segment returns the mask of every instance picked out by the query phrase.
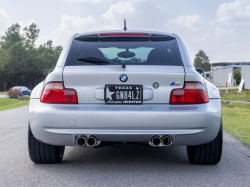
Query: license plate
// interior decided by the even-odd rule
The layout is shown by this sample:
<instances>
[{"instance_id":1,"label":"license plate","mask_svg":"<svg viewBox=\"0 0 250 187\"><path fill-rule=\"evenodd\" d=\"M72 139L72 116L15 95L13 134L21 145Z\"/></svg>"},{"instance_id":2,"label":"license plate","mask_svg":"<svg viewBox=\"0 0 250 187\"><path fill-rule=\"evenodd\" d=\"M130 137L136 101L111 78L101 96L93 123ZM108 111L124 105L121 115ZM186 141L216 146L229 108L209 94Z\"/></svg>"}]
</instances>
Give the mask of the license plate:
<instances>
[{"instance_id":1,"label":"license plate","mask_svg":"<svg viewBox=\"0 0 250 187\"><path fill-rule=\"evenodd\" d=\"M143 90L142 85L105 85L105 103L108 104L142 104L143 96Z\"/></svg>"}]
</instances>

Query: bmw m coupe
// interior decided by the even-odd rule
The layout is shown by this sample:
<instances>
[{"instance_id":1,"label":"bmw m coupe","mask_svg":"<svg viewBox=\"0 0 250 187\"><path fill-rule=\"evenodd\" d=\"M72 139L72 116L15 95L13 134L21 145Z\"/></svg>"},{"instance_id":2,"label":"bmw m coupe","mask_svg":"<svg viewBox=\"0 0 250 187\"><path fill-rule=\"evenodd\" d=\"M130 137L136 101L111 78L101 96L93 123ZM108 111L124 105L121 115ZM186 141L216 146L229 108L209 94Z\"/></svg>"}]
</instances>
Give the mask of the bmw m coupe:
<instances>
[{"instance_id":1,"label":"bmw m coupe","mask_svg":"<svg viewBox=\"0 0 250 187\"><path fill-rule=\"evenodd\" d=\"M107 31L76 34L71 37L62 52L54 70L50 72L44 81L37 85L31 93L29 109L28 143L30 159L36 163L57 163L62 162L65 146L80 146L87 149L130 143L154 147L166 148L170 146L186 146L189 162L193 164L212 165L219 163L221 158L223 137L220 93L214 85L204 79L195 69L189 57L186 47L179 36L173 33L141 31L120 30L122 31Z\"/></svg>"}]
</instances>

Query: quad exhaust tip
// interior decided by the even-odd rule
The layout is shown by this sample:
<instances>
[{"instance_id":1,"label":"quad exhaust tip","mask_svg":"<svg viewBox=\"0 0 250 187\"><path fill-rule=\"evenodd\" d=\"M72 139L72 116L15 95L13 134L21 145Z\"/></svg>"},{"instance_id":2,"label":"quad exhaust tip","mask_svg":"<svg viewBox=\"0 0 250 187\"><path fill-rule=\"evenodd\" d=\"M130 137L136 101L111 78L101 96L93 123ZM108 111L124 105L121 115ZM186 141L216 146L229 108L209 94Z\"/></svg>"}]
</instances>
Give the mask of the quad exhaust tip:
<instances>
[{"instance_id":1,"label":"quad exhaust tip","mask_svg":"<svg viewBox=\"0 0 250 187\"><path fill-rule=\"evenodd\" d=\"M96 141L98 140L93 136L90 136L88 137L84 135L80 135L82 136L78 136L76 140L76 145L84 147L92 147L96 146L100 144L100 141Z\"/></svg>"},{"instance_id":2,"label":"quad exhaust tip","mask_svg":"<svg viewBox=\"0 0 250 187\"><path fill-rule=\"evenodd\" d=\"M163 136L161 140L162 145L165 146L171 146L172 144L172 140L171 136Z\"/></svg>"},{"instance_id":3,"label":"quad exhaust tip","mask_svg":"<svg viewBox=\"0 0 250 187\"><path fill-rule=\"evenodd\" d=\"M161 142L161 138L158 136L154 136L151 141L152 145L155 146L160 146Z\"/></svg>"},{"instance_id":4,"label":"quad exhaust tip","mask_svg":"<svg viewBox=\"0 0 250 187\"><path fill-rule=\"evenodd\" d=\"M154 147L165 146L171 146L172 144L172 137L167 135L161 137L157 135L158 136L153 136L151 140L150 145Z\"/></svg>"},{"instance_id":5,"label":"quad exhaust tip","mask_svg":"<svg viewBox=\"0 0 250 187\"><path fill-rule=\"evenodd\" d=\"M78 136L78 138L76 140L76 145L84 147L93 147L98 146L101 142L99 141L93 136L92 135L88 137L84 135L80 135L82 136ZM172 144L172 137L168 135L163 136L161 137L158 135L152 137L151 142L149 142L150 145L154 147L165 146L171 146Z\"/></svg>"},{"instance_id":6,"label":"quad exhaust tip","mask_svg":"<svg viewBox=\"0 0 250 187\"><path fill-rule=\"evenodd\" d=\"M77 138L76 143L77 145L82 146L86 146L87 144L87 137L83 136L81 136Z\"/></svg>"},{"instance_id":7,"label":"quad exhaust tip","mask_svg":"<svg viewBox=\"0 0 250 187\"><path fill-rule=\"evenodd\" d=\"M96 145L97 143L97 141L95 137L94 136L90 136L87 140L87 142L88 146L92 147Z\"/></svg>"}]
</instances>

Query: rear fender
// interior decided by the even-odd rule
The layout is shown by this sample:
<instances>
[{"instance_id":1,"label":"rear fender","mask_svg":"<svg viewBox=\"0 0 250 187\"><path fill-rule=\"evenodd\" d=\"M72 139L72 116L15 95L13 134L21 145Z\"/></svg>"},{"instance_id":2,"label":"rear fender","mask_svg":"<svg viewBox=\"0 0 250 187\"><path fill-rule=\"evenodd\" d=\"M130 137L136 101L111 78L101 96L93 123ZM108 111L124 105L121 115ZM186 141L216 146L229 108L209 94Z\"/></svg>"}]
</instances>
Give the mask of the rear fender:
<instances>
[{"instance_id":1,"label":"rear fender","mask_svg":"<svg viewBox=\"0 0 250 187\"><path fill-rule=\"evenodd\" d=\"M32 91L30 98L33 99L40 99L44 86L49 82L62 82L63 80L62 76L63 68L64 67L55 67L54 71L49 74L48 75L45 80L37 85Z\"/></svg>"},{"instance_id":2,"label":"rear fender","mask_svg":"<svg viewBox=\"0 0 250 187\"><path fill-rule=\"evenodd\" d=\"M201 74L196 71L194 67L186 66L185 67L185 71L186 75L185 76L185 81L188 82L201 82L205 87L208 94L209 99L220 99L220 93L216 86L211 83L204 78Z\"/></svg>"},{"instance_id":3,"label":"rear fender","mask_svg":"<svg viewBox=\"0 0 250 187\"><path fill-rule=\"evenodd\" d=\"M40 99L40 93L42 89L43 85L43 82L40 82L32 91L30 97L30 99Z\"/></svg>"}]
</instances>

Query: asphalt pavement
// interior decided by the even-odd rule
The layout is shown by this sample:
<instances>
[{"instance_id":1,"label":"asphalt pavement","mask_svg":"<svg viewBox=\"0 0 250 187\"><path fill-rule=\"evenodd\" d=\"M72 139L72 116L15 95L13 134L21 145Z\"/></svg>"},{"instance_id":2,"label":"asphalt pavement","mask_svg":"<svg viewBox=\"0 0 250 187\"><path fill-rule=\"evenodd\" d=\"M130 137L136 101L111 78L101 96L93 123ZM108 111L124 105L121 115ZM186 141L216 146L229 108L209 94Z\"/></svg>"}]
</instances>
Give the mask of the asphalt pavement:
<instances>
[{"instance_id":1,"label":"asphalt pavement","mask_svg":"<svg viewBox=\"0 0 250 187\"><path fill-rule=\"evenodd\" d=\"M0 186L131 186L222 186L250 186L250 149L243 145L228 133L224 132L224 142L223 153L221 161L218 165L210 166L198 166L189 164L186 153L186 147L150 148L152 147L108 147L95 149L91 148L71 147L66 147L64 158L62 163L54 165L45 165L35 164L30 161L28 153L27 140L28 106L27 106L0 112Z\"/></svg>"}]
</instances>

